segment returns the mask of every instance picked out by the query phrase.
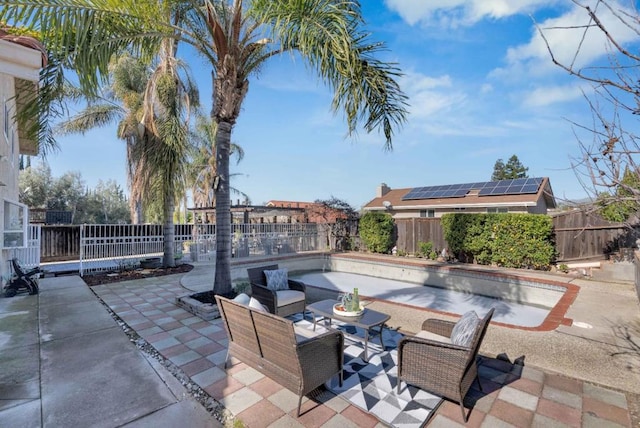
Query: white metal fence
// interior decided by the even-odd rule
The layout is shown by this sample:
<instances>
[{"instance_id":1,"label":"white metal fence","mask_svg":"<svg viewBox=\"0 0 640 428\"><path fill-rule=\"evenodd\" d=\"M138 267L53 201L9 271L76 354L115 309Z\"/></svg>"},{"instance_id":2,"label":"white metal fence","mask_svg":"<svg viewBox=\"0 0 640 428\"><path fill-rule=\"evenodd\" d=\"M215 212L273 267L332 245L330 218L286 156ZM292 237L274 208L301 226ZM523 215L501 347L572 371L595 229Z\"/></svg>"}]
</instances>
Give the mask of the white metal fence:
<instances>
[{"instance_id":1,"label":"white metal fence","mask_svg":"<svg viewBox=\"0 0 640 428\"><path fill-rule=\"evenodd\" d=\"M163 257L163 234L161 225L82 225L80 236L80 274L98 271L123 269L138 264L142 258ZM316 224L232 224L232 257L239 257L291 253L318 250L324 241L324 229ZM191 261L215 260L216 238L215 225L177 224L175 229L176 257Z\"/></svg>"}]
</instances>

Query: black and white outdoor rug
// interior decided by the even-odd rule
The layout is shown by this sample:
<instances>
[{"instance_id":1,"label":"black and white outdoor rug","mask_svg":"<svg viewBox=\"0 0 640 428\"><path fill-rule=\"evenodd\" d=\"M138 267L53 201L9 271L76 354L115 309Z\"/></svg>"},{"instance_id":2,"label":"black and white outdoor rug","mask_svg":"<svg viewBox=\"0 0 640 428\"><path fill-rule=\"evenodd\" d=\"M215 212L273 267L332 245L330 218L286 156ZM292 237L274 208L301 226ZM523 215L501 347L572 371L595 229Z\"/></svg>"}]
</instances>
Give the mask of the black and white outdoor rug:
<instances>
[{"instance_id":1,"label":"black and white outdoor rug","mask_svg":"<svg viewBox=\"0 0 640 428\"><path fill-rule=\"evenodd\" d=\"M345 336L343 384L340 388L337 375L325 384L329 390L363 410L375 416L381 421L393 427L423 427L444 399L403 382L400 394L396 393L397 385L397 345L403 334L384 328L383 332L384 352L381 348L378 335L369 338L368 353L369 359L368 363L363 360L364 352L363 343ZM364 331L357 327L342 325L335 321L333 327L364 338ZM301 315L293 316L297 328L313 330L313 322L308 318L303 320ZM322 322L318 322L318 329L321 329Z\"/></svg>"}]
</instances>

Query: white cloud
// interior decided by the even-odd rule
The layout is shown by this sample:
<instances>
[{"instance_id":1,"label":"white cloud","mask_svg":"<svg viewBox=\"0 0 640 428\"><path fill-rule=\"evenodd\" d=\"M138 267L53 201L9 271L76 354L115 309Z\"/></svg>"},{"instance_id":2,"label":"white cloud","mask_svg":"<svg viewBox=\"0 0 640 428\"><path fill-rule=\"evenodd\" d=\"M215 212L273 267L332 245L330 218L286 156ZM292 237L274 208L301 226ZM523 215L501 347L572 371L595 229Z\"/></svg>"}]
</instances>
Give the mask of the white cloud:
<instances>
[{"instance_id":1,"label":"white cloud","mask_svg":"<svg viewBox=\"0 0 640 428\"><path fill-rule=\"evenodd\" d=\"M562 16L548 19L538 24L549 44L549 49L543 38L535 27L532 28L532 37L528 43L508 49L506 57L508 64L506 68L496 69L492 74L496 76L511 76L526 73L530 75L541 75L553 70L560 70L551 61L549 50L559 62L568 66L572 64L577 69L593 63L607 54L607 43L604 35L598 28L590 27L585 32L585 27L591 23L590 18L582 7L575 6ZM597 12L599 20L603 23L614 39L622 45L638 39L637 34L619 21L606 7L600 5Z\"/></svg>"},{"instance_id":2,"label":"white cloud","mask_svg":"<svg viewBox=\"0 0 640 428\"><path fill-rule=\"evenodd\" d=\"M472 25L485 18L498 19L518 14L531 12L542 6L546 6L557 3L559 0L384 0L387 7L396 12L410 25L414 25L419 22L427 24L437 24L448 27L465 26Z\"/></svg>"},{"instance_id":3,"label":"white cloud","mask_svg":"<svg viewBox=\"0 0 640 428\"><path fill-rule=\"evenodd\" d=\"M550 86L537 88L534 90L528 93L523 102L525 106L536 107L540 107L547 106L552 104L566 102L574 100L582 96L583 93L580 87L576 85L566 85L564 86Z\"/></svg>"},{"instance_id":4,"label":"white cloud","mask_svg":"<svg viewBox=\"0 0 640 428\"><path fill-rule=\"evenodd\" d=\"M411 119L409 120L430 118L435 115L450 111L456 106L464 104L466 97L463 91L452 89L453 85L450 76L446 75L435 77L428 76L414 72L406 72L400 83L404 91L409 97L409 107Z\"/></svg>"}]
</instances>

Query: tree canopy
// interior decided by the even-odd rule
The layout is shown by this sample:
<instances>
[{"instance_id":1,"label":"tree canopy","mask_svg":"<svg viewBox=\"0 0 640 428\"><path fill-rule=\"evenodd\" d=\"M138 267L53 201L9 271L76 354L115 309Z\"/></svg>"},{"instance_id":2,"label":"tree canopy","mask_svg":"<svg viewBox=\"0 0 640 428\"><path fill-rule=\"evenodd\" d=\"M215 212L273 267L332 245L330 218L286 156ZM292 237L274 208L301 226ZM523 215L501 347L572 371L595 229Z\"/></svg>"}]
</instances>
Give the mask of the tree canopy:
<instances>
[{"instance_id":1,"label":"tree canopy","mask_svg":"<svg viewBox=\"0 0 640 428\"><path fill-rule=\"evenodd\" d=\"M34 166L28 167L21 171L19 178L20 201L31 208L61 211L68 211L72 213L72 223L77 224L87 223L92 224L119 224L130 223L130 217L127 198L122 188L114 180L100 181L94 189L88 189L79 172L68 172L59 177L53 177L49 166L44 162Z\"/></svg>"},{"instance_id":2,"label":"tree canopy","mask_svg":"<svg viewBox=\"0 0 640 428\"><path fill-rule=\"evenodd\" d=\"M514 153L508 160L506 164L504 163L502 159L498 159L495 164L493 172L491 177L491 181L495 181L508 179L527 178L528 167L525 167Z\"/></svg>"}]
</instances>

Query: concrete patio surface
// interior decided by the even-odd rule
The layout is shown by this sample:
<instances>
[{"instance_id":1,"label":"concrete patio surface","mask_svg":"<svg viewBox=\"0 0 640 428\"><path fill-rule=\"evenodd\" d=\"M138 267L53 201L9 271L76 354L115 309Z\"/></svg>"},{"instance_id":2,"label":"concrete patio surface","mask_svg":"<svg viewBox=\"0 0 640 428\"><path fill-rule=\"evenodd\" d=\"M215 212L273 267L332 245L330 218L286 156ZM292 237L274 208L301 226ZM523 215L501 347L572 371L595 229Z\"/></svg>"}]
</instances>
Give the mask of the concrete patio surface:
<instances>
[{"instance_id":1,"label":"concrete patio surface","mask_svg":"<svg viewBox=\"0 0 640 428\"><path fill-rule=\"evenodd\" d=\"M219 320L203 321L175 305L175 297L190 291L209 290L213 279L213 264L197 264L187 275L174 275L89 287L77 276L41 279L41 295L0 299L0 426L41 427L77 426L134 427L215 427L223 424L202 406L173 375L187 379L223 406L224 424L253 427L367 427L385 426L370 415L324 390L304 399L302 416L296 419L297 396L241 362L224 371L227 338ZM474 386L464 401L471 410L469 423L463 424L458 405L445 400L427 426L432 427L478 426L532 426L639 427L640 361L640 308L631 284L573 280L582 289L566 316L593 327L562 326L553 331L536 332L491 325L481 349L480 379L484 392ZM407 333L416 332L426 317L455 318L406 305L372 300L371 307L392 315L388 325ZM327 290L309 288L309 300L328 298ZM134 342L147 344L157 351L157 358L141 351Z\"/></svg>"},{"instance_id":2,"label":"concrete patio surface","mask_svg":"<svg viewBox=\"0 0 640 428\"><path fill-rule=\"evenodd\" d=\"M221 426L158 361L144 355L130 340L106 309L79 276L41 279L41 294L33 296L21 294L12 298L0 297L0 427L173 427L182 425L192 427L212 427Z\"/></svg>"}]
</instances>

